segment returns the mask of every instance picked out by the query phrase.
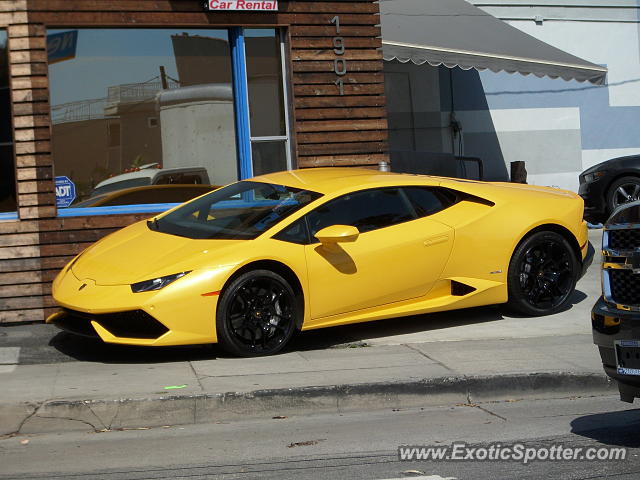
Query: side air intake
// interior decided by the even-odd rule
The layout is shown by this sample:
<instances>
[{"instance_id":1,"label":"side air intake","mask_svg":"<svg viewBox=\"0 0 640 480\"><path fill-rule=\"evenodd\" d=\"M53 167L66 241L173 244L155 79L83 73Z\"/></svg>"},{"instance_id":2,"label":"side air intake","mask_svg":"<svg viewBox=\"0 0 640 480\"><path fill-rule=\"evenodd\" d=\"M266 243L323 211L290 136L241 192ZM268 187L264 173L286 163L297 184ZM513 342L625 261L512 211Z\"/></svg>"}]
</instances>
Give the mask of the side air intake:
<instances>
[{"instance_id":1,"label":"side air intake","mask_svg":"<svg viewBox=\"0 0 640 480\"><path fill-rule=\"evenodd\" d=\"M464 296L473 292L477 289L475 288L460 282L452 280L451 283L451 295L456 296Z\"/></svg>"}]
</instances>

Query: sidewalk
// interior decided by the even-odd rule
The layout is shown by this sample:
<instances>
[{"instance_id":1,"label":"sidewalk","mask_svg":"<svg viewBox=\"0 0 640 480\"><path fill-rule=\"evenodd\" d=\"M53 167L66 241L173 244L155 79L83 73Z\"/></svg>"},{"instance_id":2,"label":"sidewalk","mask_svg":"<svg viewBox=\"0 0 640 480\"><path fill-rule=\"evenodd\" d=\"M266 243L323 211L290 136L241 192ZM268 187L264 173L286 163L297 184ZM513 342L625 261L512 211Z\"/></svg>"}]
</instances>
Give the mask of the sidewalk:
<instances>
[{"instance_id":1,"label":"sidewalk","mask_svg":"<svg viewBox=\"0 0 640 480\"><path fill-rule=\"evenodd\" d=\"M227 358L158 364L100 364L84 362L16 366L13 371L0 374L2 389L0 404L0 434L128 428L238 420L259 416L303 415L311 413L409 407L548 396L596 394L614 390L602 372L599 357L589 335L427 343L295 352L278 356L254 359Z\"/></svg>"},{"instance_id":2,"label":"sidewalk","mask_svg":"<svg viewBox=\"0 0 640 480\"><path fill-rule=\"evenodd\" d=\"M556 315L540 318L511 318L501 315L496 308L477 309L320 331L309 335L317 344L302 344L296 351L271 357L255 358L216 358L213 348L209 357L167 359L131 358L24 365L10 358L16 347L0 348L0 403L0 434L56 432L68 430L96 430L229 421L260 417L271 417L370 409L399 408L525 398L615 393L618 389L604 375L596 347L592 344L589 311L599 293L599 266L597 257L587 276L578 285L577 300L569 310ZM333 336L349 340L346 346L318 346L316 340Z\"/></svg>"}]
</instances>

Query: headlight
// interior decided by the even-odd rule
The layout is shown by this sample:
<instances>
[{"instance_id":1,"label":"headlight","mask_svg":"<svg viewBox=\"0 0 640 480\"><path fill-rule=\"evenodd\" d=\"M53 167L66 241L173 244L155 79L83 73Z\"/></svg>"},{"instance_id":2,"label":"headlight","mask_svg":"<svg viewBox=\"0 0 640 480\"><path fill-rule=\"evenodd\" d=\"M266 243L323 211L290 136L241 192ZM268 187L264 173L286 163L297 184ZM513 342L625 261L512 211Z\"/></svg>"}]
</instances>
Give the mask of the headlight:
<instances>
[{"instance_id":1,"label":"headlight","mask_svg":"<svg viewBox=\"0 0 640 480\"><path fill-rule=\"evenodd\" d=\"M606 174L606 171L597 171L585 175L584 178L586 183L590 183L597 180L602 177Z\"/></svg>"},{"instance_id":2,"label":"headlight","mask_svg":"<svg viewBox=\"0 0 640 480\"><path fill-rule=\"evenodd\" d=\"M178 279L190 273L190 271L187 271L152 279L132 284L131 285L131 289L133 293L139 293L143 292L159 290L173 282Z\"/></svg>"}]
</instances>

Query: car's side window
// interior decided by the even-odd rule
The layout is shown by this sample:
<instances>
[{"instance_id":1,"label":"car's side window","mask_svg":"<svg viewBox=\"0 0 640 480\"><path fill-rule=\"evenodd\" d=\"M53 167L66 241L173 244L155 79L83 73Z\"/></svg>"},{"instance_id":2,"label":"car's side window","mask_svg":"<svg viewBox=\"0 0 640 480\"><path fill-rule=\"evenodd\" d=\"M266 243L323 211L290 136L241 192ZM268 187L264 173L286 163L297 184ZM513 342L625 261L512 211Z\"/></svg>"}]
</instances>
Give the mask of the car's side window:
<instances>
[{"instance_id":1,"label":"car's side window","mask_svg":"<svg viewBox=\"0 0 640 480\"><path fill-rule=\"evenodd\" d=\"M308 231L305 218L301 218L274 236L275 239L287 242L305 245L310 243L309 238Z\"/></svg>"},{"instance_id":2,"label":"car's side window","mask_svg":"<svg viewBox=\"0 0 640 480\"><path fill-rule=\"evenodd\" d=\"M407 201L398 188L384 188L356 192L340 197L318 207L307 215L307 221L312 236L325 227L338 224L355 226L362 233L408 221L416 218Z\"/></svg>"},{"instance_id":3,"label":"car's side window","mask_svg":"<svg viewBox=\"0 0 640 480\"><path fill-rule=\"evenodd\" d=\"M445 209L456 203L459 197L454 193L446 189L434 187L404 187L403 190L413 207L418 217L424 217Z\"/></svg>"}]
</instances>

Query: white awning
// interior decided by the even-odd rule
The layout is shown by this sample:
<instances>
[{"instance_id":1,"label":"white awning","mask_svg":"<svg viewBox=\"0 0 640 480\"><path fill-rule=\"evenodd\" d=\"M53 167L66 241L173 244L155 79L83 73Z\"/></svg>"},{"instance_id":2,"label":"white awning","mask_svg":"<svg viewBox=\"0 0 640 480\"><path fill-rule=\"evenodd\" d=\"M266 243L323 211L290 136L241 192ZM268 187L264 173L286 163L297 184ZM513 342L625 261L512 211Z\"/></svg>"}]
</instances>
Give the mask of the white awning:
<instances>
[{"instance_id":1,"label":"white awning","mask_svg":"<svg viewBox=\"0 0 640 480\"><path fill-rule=\"evenodd\" d=\"M450 68L457 67L467 70L473 68L480 70L505 71L510 73L533 74L539 77L546 76L568 80L587 81L598 85L605 84L607 69L570 54L535 38L496 18L463 0L380 0L383 54L385 60L397 60L403 63L410 61L418 65L427 63L433 66L445 65Z\"/></svg>"}]
</instances>

